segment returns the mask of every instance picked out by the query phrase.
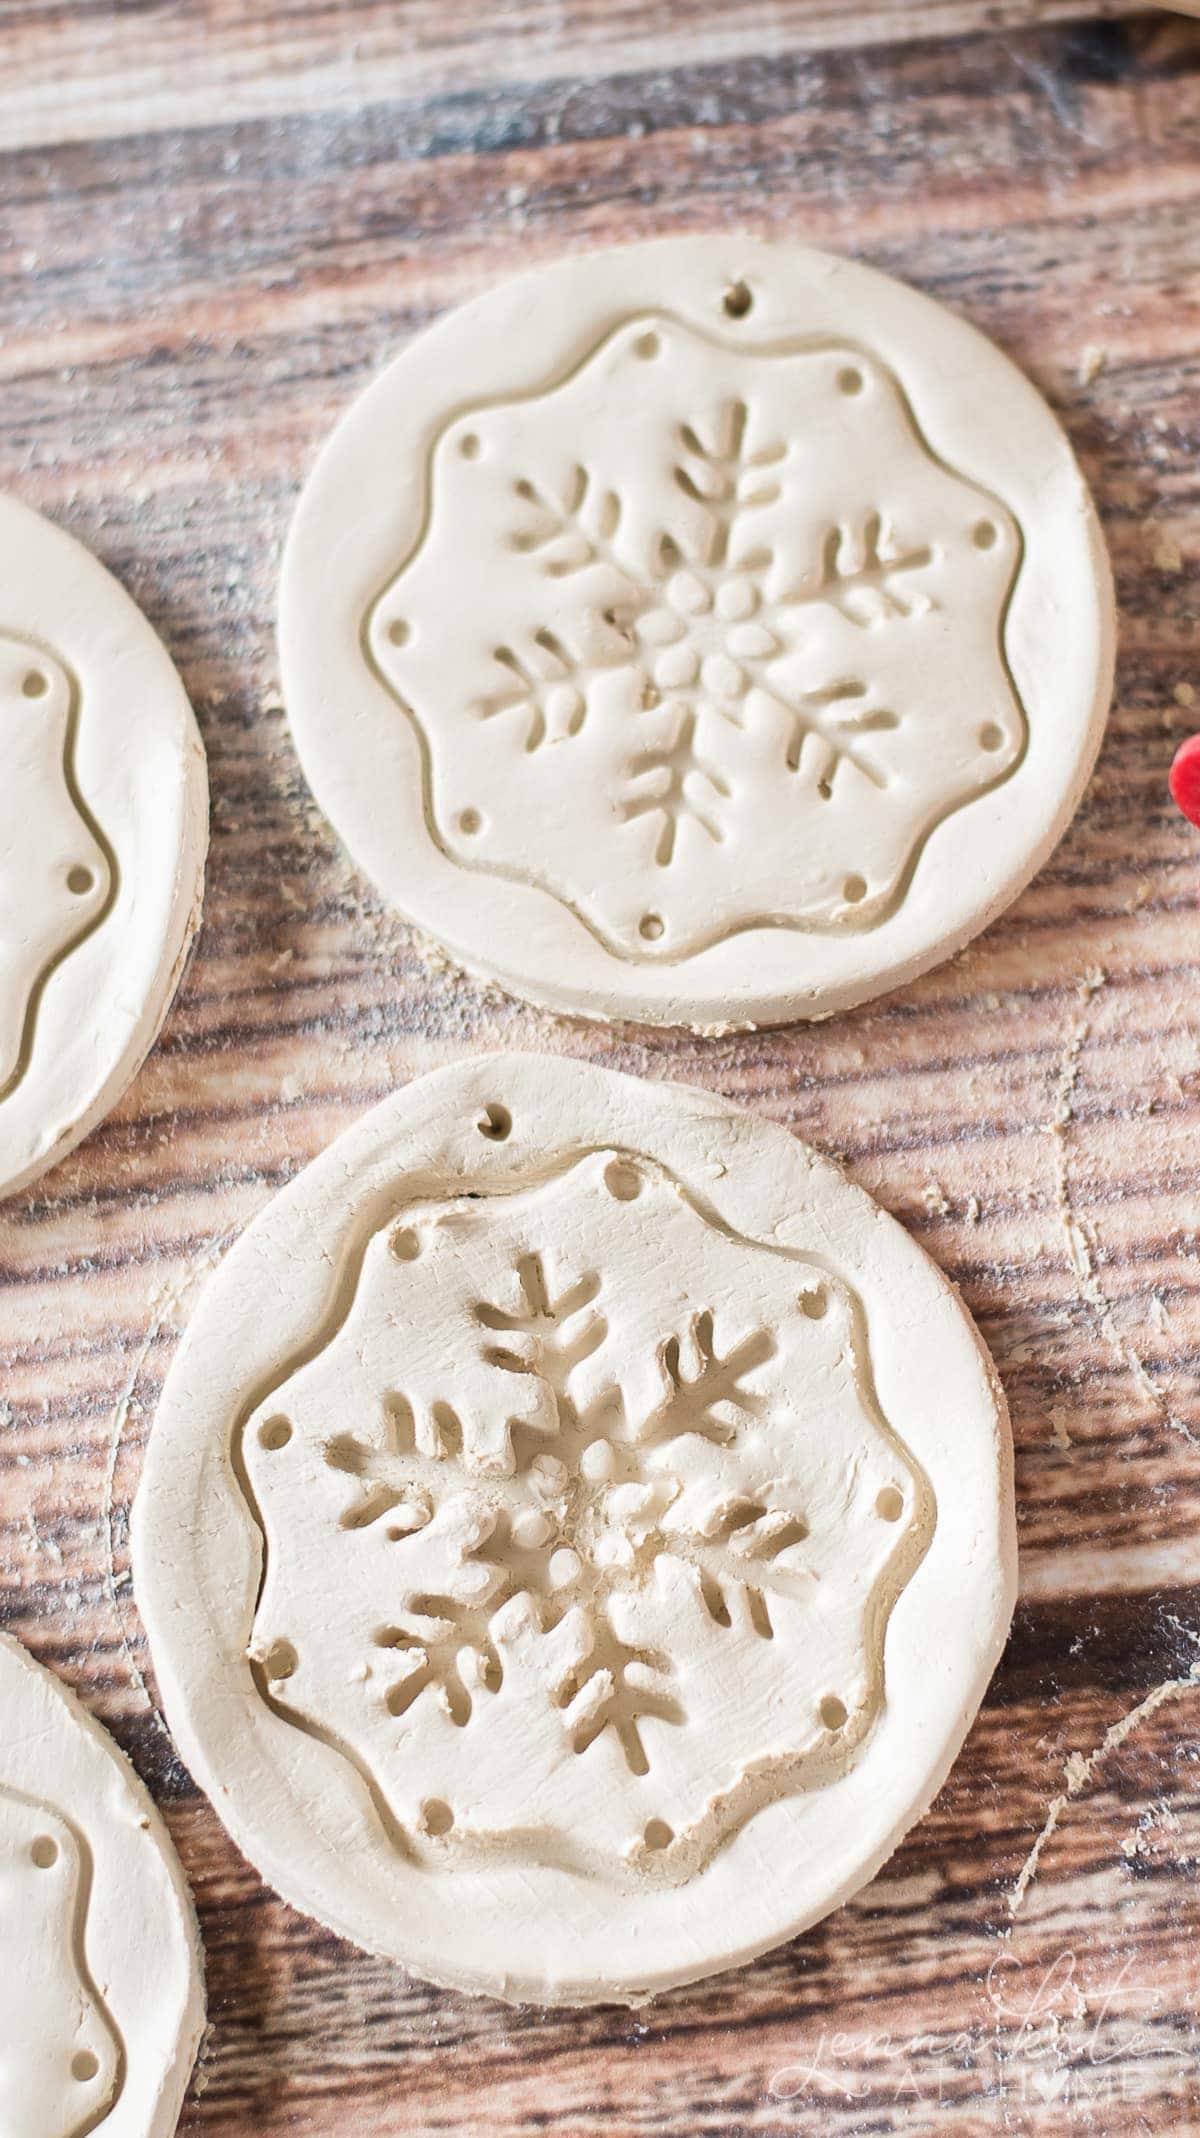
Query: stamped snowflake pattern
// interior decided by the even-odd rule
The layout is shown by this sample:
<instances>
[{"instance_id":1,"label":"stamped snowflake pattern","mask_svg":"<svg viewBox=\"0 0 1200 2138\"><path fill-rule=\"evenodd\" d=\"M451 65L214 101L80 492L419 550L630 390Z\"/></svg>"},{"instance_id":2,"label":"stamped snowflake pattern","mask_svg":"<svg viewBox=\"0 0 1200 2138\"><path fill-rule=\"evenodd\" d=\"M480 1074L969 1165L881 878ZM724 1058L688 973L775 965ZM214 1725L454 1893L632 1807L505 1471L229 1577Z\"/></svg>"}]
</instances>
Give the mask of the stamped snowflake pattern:
<instances>
[{"instance_id":1,"label":"stamped snowflake pattern","mask_svg":"<svg viewBox=\"0 0 1200 2138\"><path fill-rule=\"evenodd\" d=\"M47 980L59 962L87 936L103 915L111 890L111 864L75 784L73 757L76 689L64 664L49 650L17 635L0 632L0 921L0 1102L15 1087L29 1063L39 1003Z\"/></svg>"},{"instance_id":2,"label":"stamped snowflake pattern","mask_svg":"<svg viewBox=\"0 0 1200 2138\"><path fill-rule=\"evenodd\" d=\"M677 1181L650 1161L603 1151L582 1156L520 1193L409 1208L362 1244L348 1306L323 1347L288 1371L247 1420L239 1444L266 1565L248 1653L261 1691L276 1711L353 1759L396 1846L451 1864L498 1848L605 1876L686 1880L767 1798L841 1773L867 1737L883 1700L882 1653L888 1611L918 1562L932 1528L930 1488L877 1409L861 1306L840 1276L792 1252L740 1239L710 1222Z\"/></svg>"},{"instance_id":3,"label":"stamped snowflake pattern","mask_svg":"<svg viewBox=\"0 0 1200 2138\"><path fill-rule=\"evenodd\" d=\"M1025 746L1026 722L1003 653L1004 620L1020 560L1020 531L1004 503L944 464L921 433L898 380L876 356L846 346L735 347L668 318L643 315L614 330L563 383L455 418L431 449L428 516L418 544L366 615L365 640L377 673L423 735L431 830L460 865L529 880L567 904L609 949L624 957L677 959L755 924L827 930L871 927L896 908L930 832L1012 770Z\"/></svg>"}]
</instances>

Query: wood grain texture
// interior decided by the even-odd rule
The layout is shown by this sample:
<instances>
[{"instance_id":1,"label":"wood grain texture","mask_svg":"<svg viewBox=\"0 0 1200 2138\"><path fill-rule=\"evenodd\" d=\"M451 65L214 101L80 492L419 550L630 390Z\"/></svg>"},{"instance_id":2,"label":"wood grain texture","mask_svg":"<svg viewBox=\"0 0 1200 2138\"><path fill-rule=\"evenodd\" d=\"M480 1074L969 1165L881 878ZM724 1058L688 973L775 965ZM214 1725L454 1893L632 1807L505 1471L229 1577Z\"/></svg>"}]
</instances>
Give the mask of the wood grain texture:
<instances>
[{"instance_id":1,"label":"wood grain texture","mask_svg":"<svg viewBox=\"0 0 1200 2138\"><path fill-rule=\"evenodd\" d=\"M240 0L204 0L204 5L130 5L127 0L91 0L84 6L33 0L7 0L2 14L20 63L0 80L0 147L64 142L333 108L349 111L430 94L485 93L503 83L525 88L535 81L577 82L705 63L711 64L960 33L984 23L993 31L1038 23L1122 18L1137 11L1133 0L866 0L745 0L725 9L710 0L573 0L506 0L501 8L412 0L393 8L357 4L357 0L273 0L249 8Z\"/></svg>"},{"instance_id":2,"label":"wood grain texture","mask_svg":"<svg viewBox=\"0 0 1200 2138\"><path fill-rule=\"evenodd\" d=\"M1196 2131L1200 1657L1200 846L1165 797L1171 750L1200 717L1200 25L1072 5L834 6L831 0L470 5L48 7L26 0L1 10L0 480L89 543L141 601L183 670L211 752L213 837L205 927L163 1039L112 1120L37 1187L0 1208L0 1591L4 1620L111 1725L163 1803L197 1893L209 1958L211 2027L182 2127L193 2138L299 2134L800 2134ZM423 1988L316 1931L261 1887L179 1765L160 1717L128 1575L127 1516L159 1387L206 1273L270 1193L366 1106L423 1068L496 1044L561 1050L740 1097L846 1161L958 1279L998 1359L1014 1413L1024 1593L1008 1654L959 1764L931 1814L859 1900L783 1953L636 2014L516 2012ZM460 980L382 909L349 867L303 786L281 710L273 635L277 551L301 476L333 419L383 358L430 315L513 268L598 243L715 224L854 250L962 309L1016 357L1060 410L1097 492L1117 570L1123 637L1112 727L1083 811L1051 864L1005 919L951 964L896 997L818 1028L711 1041L554 1021Z\"/></svg>"}]
</instances>

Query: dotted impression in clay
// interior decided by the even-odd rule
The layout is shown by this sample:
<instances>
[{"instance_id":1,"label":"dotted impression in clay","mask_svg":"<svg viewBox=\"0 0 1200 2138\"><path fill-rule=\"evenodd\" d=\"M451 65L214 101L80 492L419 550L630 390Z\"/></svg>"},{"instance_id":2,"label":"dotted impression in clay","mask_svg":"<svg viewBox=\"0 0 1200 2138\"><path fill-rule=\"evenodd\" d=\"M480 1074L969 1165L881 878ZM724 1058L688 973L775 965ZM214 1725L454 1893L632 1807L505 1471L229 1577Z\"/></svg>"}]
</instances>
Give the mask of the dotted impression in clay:
<instances>
[{"instance_id":1,"label":"dotted impression in clay","mask_svg":"<svg viewBox=\"0 0 1200 2138\"><path fill-rule=\"evenodd\" d=\"M414 1080L356 1123L265 1208L204 1291L163 1390L133 1517L134 1578L168 1718L185 1758L240 1846L275 1889L340 1933L434 1980L505 1997L564 2003L639 1998L740 1962L801 1930L857 1891L932 1799L972 1719L1006 1633L1015 1585L1011 1464L1003 1399L988 1357L950 1284L878 1205L786 1132L707 1095L546 1056L479 1057Z\"/></svg>"},{"instance_id":2,"label":"dotted impression in clay","mask_svg":"<svg viewBox=\"0 0 1200 2138\"><path fill-rule=\"evenodd\" d=\"M365 1242L336 1328L255 1407L238 1449L267 1564L249 1652L264 1699L356 1762L395 1846L447 1867L492 1848L608 1878L687 1880L768 1796L819 1785L853 1761L879 1710L887 1613L924 1551L935 1514L930 1487L877 1408L861 1305L844 1277L823 1263L738 1237L710 1220L672 1173L636 1152L582 1152L521 1193L412 1206Z\"/></svg>"},{"instance_id":3,"label":"dotted impression in clay","mask_svg":"<svg viewBox=\"0 0 1200 2138\"><path fill-rule=\"evenodd\" d=\"M10 632L0 631L0 936L0 1101L12 1094L29 1065L40 998L51 972L93 932L110 906L116 867L102 833L78 791L73 753L81 692L66 666L51 650Z\"/></svg>"},{"instance_id":4,"label":"dotted impression in clay","mask_svg":"<svg viewBox=\"0 0 1200 2138\"><path fill-rule=\"evenodd\" d=\"M621 959L672 961L749 927L867 930L902 899L924 840L948 815L1004 778L1022 754L1027 726L1004 656L1002 624L1022 551L1019 529L1006 504L943 463L921 436L896 375L870 350L849 345L747 348L650 311L607 333L568 377L521 398L473 408L441 430L429 456L427 517L418 544L362 620L371 660L425 741L428 824L439 845L460 866L533 881L561 901Z\"/></svg>"},{"instance_id":5,"label":"dotted impression in clay","mask_svg":"<svg viewBox=\"0 0 1200 2138\"><path fill-rule=\"evenodd\" d=\"M1064 832L1096 755L1111 690L1114 626L1111 578L1093 505L1064 434L1032 384L966 321L871 268L793 245L711 233L573 255L505 282L432 323L379 375L333 431L304 489L287 542L280 589L280 651L287 710L307 779L351 853L389 901L469 970L564 1013L721 1029L826 1016L909 980L961 947L1017 894Z\"/></svg>"}]
</instances>

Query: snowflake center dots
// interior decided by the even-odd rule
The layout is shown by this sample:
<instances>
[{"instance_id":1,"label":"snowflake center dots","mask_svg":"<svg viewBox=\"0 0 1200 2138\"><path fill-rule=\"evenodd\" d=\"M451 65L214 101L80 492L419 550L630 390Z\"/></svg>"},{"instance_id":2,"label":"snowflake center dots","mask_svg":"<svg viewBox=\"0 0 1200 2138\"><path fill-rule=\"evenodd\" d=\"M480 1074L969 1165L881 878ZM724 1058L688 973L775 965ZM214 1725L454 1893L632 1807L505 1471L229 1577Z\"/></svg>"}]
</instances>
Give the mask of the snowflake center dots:
<instances>
[{"instance_id":1,"label":"snowflake center dots","mask_svg":"<svg viewBox=\"0 0 1200 2138\"><path fill-rule=\"evenodd\" d=\"M654 687L661 693L686 692L698 684L709 698L723 705L743 697L752 680L745 661L765 657L779 650L776 638L762 626L745 630L761 604L760 592L750 577L739 573L712 586L694 570L675 571L662 589L663 605L650 609L634 628L647 653L647 664Z\"/></svg>"}]
</instances>

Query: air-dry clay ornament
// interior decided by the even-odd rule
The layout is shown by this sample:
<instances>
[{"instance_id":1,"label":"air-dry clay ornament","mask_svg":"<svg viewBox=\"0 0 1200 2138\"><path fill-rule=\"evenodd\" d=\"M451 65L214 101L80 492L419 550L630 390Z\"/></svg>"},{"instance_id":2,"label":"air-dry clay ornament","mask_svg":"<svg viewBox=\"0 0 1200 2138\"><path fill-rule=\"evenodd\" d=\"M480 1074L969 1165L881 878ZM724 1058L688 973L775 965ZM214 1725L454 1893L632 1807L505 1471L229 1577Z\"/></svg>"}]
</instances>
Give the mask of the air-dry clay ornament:
<instances>
[{"instance_id":1,"label":"air-dry clay ornament","mask_svg":"<svg viewBox=\"0 0 1200 2138\"><path fill-rule=\"evenodd\" d=\"M0 1635L0 1960L5 1988L0 2013L0 2128L7 2138L171 2138L204 2025L201 1953L193 1907L168 1834L151 1800L121 1753L64 1686L9 1637Z\"/></svg>"},{"instance_id":2,"label":"air-dry clay ornament","mask_svg":"<svg viewBox=\"0 0 1200 2138\"><path fill-rule=\"evenodd\" d=\"M575 1062L491 1057L421 1078L341 1137L256 1220L202 1300L161 1398L135 1512L135 1580L170 1721L187 1759L238 1843L279 1892L344 1935L433 1979L518 2000L634 1999L744 1960L810 1924L868 1880L943 1781L994 1667L1012 1612L1016 1554L1006 1410L989 1358L951 1286L892 1219L790 1135L693 1090L647 1085Z\"/></svg>"},{"instance_id":3,"label":"air-dry clay ornament","mask_svg":"<svg viewBox=\"0 0 1200 2138\"><path fill-rule=\"evenodd\" d=\"M979 333L921 295L864 267L798 248L721 237L672 240L572 260L518 279L444 319L413 343L349 411L320 457L295 516L282 575L281 652L288 710L309 781L352 853L388 898L471 969L559 1010L707 1027L824 1016L905 980L961 945L1005 905L1047 856L1075 808L1098 746L1112 681L1113 611L1109 570L1091 501L1064 435L1032 385Z\"/></svg>"},{"instance_id":4,"label":"air-dry clay ornament","mask_svg":"<svg viewBox=\"0 0 1200 2138\"><path fill-rule=\"evenodd\" d=\"M207 789L203 749L182 685L165 651L131 599L100 564L68 535L10 497L0 495L0 1067L0 1196L28 1183L74 1146L111 1108L148 1052L170 1003L199 915L207 831Z\"/></svg>"}]
</instances>

